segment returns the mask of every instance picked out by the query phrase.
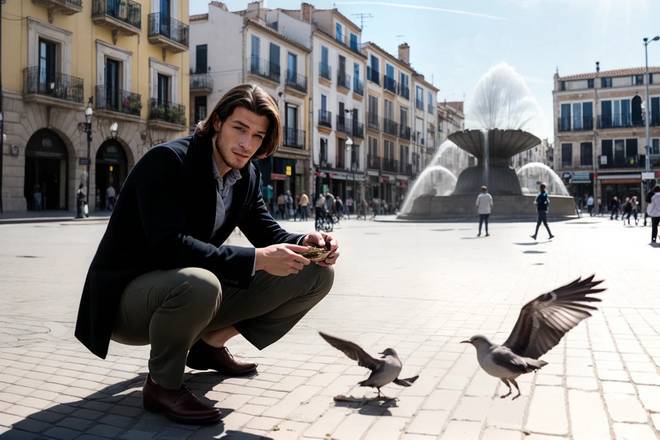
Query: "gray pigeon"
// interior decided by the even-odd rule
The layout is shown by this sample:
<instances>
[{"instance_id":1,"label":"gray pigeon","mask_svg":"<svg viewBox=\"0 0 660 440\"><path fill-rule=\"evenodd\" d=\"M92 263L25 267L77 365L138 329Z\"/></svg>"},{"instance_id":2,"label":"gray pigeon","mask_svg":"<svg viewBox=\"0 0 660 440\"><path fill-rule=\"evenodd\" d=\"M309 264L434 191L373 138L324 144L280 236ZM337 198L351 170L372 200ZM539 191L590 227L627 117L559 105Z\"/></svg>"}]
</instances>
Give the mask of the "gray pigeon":
<instances>
[{"instance_id":1,"label":"gray pigeon","mask_svg":"<svg viewBox=\"0 0 660 440\"><path fill-rule=\"evenodd\" d=\"M374 358L353 342L331 336L322 332L318 333L331 345L341 351L351 359L357 361L359 366L370 369L371 373L368 378L358 383L361 386L377 388L378 392L378 398L381 398L380 388L392 382L398 385L408 387L418 379L419 375L405 379L399 379L398 376L402 369L402 364L395 350L391 348L387 348L379 354L382 355L380 359Z\"/></svg>"},{"instance_id":2,"label":"gray pigeon","mask_svg":"<svg viewBox=\"0 0 660 440\"><path fill-rule=\"evenodd\" d=\"M589 311L598 309L585 303L602 301L598 298L586 296L604 291L604 288L595 288L602 280L593 281L594 275L583 279L579 278L548 293L543 294L526 304L522 309L513 330L502 346L490 342L485 336L476 335L460 343L469 343L476 347L479 365L487 373L500 379L508 388L508 393L500 397L505 398L512 394L510 383L514 385L518 393L513 399L520 397L520 390L515 379L520 375L538 370L548 363L538 358L554 347L567 332L579 324L579 322L592 315Z\"/></svg>"}]
</instances>

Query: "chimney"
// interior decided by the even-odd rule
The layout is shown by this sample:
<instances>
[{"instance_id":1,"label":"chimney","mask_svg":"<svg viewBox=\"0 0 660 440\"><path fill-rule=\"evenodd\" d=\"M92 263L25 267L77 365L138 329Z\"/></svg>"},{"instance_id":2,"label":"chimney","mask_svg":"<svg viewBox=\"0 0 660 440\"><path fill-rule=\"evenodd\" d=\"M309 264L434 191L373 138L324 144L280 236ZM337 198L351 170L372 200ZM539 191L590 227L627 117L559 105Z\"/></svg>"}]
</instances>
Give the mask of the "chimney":
<instances>
[{"instance_id":1,"label":"chimney","mask_svg":"<svg viewBox=\"0 0 660 440\"><path fill-rule=\"evenodd\" d=\"M596 72L599 73L600 71L600 65L599 61L596 61Z\"/></svg>"},{"instance_id":2,"label":"chimney","mask_svg":"<svg viewBox=\"0 0 660 440\"><path fill-rule=\"evenodd\" d=\"M257 17L259 14L260 10L263 6L263 0L257 0L249 3L248 3L247 7L247 11L249 12L256 13Z\"/></svg>"},{"instance_id":3,"label":"chimney","mask_svg":"<svg viewBox=\"0 0 660 440\"><path fill-rule=\"evenodd\" d=\"M406 43L404 42L398 46L398 59L407 64L410 64L409 56L410 54L410 46Z\"/></svg>"},{"instance_id":4,"label":"chimney","mask_svg":"<svg viewBox=\"0 0 660 440\"><path fill-rule=\"evenodd\" d=\"M314 9L315 9L313 5L309 3L302 3L301 6L302 21L304 21L311 24L313 20L313 15Z\"/></svg>"},{"instance_id":5,"label":"chimney","mask_svg":"<svg viewBox=\"0 0 660 440\"><path fill-rule=\"evenodd\" d=\"M212 1L211 0L210 5L218 8L226 12L228 12L229 11L227 7L223 2L219 1Z\"/></svg>"}]
</instances>

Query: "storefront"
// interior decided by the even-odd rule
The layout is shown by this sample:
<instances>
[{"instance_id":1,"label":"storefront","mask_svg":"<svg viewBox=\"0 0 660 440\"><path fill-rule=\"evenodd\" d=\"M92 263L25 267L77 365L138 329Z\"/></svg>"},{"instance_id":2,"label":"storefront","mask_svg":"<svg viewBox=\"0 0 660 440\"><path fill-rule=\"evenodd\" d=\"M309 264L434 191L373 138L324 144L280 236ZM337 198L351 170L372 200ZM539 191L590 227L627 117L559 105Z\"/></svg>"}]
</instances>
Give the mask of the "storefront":
<instances>
[{"instance_id":1,"label":"storefront","mask_svg":"<svg viewBox=\"0 0 660 440\"><path fill-rule=\"evenodd\" d=\"M68 190L68 155L66 147L63 141L54 131L47 129L41 129L34 133L27 143L25 155L24 194L28 210L67 210Z\"/></svg>"},{"instance_id":2,"label":"storefront","mask_svg":"<svg viewBox=\"0 0 660 440\"><path fill-rule=\"evenodd\" d=\"M600 187L600 198L607 207L615 196L621 201L628 197L637 196L638 200L642 200L642 186L641 173L622 173L620 174L602 174L598 175L598 179Z\"/></svg>"}]
</instances>

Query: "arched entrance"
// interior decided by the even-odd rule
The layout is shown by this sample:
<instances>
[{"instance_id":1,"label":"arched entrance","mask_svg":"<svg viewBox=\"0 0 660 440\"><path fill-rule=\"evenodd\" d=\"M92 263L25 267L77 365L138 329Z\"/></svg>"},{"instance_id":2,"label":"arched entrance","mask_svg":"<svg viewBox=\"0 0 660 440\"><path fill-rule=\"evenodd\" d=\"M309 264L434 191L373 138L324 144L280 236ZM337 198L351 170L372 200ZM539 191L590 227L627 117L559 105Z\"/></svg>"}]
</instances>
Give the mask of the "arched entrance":
<instances>
[{"instance_id":1,"label":"arched entrance","mask_svg":"<svg viewBox=\"0 0 660 440\"><path fill-rule=\"evenodd\" d=\"M41 129L34 133L28 142L26 149L24 191L24 195L26 199L28 210L67 210L68 154L64 142L56 133L48 129Z\"/></svg>"},{"instance_id":2,"label":"arched entrance","mask_svg":"<svg viewBox=\"0 0 660 440\"><path fill-rule=\"evenodd\" d=\"M128 164L126 155L122 146L118 141L110 139L104 142L100 147L97 153L96 158L95 185L96 183L96 210L108 209L106 194L108 187L112 185L117 195L127 175Z\"/></svg>"}]
</instances>

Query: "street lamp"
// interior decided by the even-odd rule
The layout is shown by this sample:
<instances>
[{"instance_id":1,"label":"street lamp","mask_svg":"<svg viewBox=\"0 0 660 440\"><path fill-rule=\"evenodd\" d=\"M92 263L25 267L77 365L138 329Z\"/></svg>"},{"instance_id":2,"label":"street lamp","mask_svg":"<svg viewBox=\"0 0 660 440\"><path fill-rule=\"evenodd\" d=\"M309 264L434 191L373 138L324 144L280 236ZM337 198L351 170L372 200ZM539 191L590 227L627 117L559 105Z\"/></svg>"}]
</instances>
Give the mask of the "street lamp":
<instances>
[{"instance_id":1,"label":"street lamp","mask_svg":"<svg viewBox=\"0 0 660 440\"><path fill-rule=\"evenodd\" d=\"M350 154L350 168L352 175L352 197L353 201L352 206L355 206L357 200L356 195L356 187L355 174L353 156L352 150L353 144L352 138L348 137L345 143L346 149L347 154Z\"/></svg>"},{"instance_id":2,"label":"street lamp","mask_svg":"<svg viewBox=\"0 0 660 440\"><path fill-rule=\"evenodd\" d=\"M117 122L113 122L110 127L110 131L111 139L116 139L118 135L118 124Z\"/></svg>"},{"instance_id":3,"label":"street lamp","mask_svg":"<svg viewBox=\"0 0 660 440\"><path fill-rule=\"evenodd\" d=\"M643 38L645 53L645 118L645 135L646 139L645 148L645 172L650 172L650 114L649 91L649 87L650 77L648 65L648 46L651 42L660 40L660 35L656 35L650 39L645 37Z\"/></svg>"},{"instance_id":4,"label":"street lamp","mask_svg":"<svg viewBox=\"0 0 660 440\"><path fill-rule=\"evenodd\" d=\"M87 193L87 203L89 206L90 194L90 176L91 154L92 130L92 124L93 110L92 105L93 101L93 97L89 97L87 106L84 111L85 121L85 128L84 130L87 135L87 161L86 165L87 171L86 185Z\"/></svg>"}]
</instances>

